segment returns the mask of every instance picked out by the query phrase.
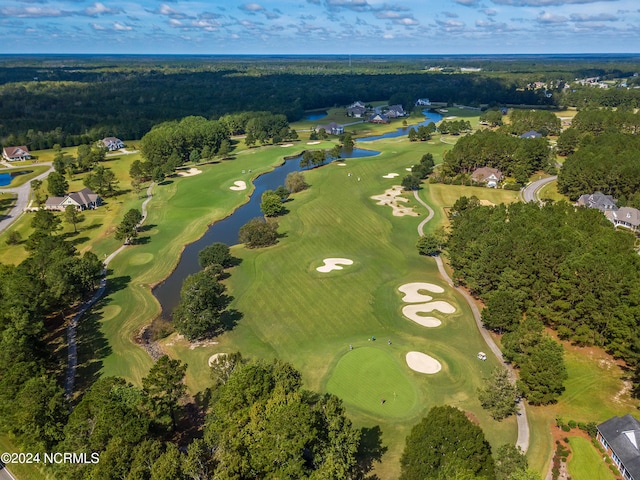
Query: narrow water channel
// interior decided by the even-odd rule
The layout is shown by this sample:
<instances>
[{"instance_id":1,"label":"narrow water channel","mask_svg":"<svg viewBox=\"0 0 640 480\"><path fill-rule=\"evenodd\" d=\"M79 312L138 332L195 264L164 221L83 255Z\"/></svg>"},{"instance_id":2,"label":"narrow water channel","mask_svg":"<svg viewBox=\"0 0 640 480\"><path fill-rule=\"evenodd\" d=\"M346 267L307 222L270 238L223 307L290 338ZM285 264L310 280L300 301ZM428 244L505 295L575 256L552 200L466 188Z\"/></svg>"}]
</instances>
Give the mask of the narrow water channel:
<instances>
[{"instance_id":1,"label":"narrow water channel","mask_svg":"<svg viewBox=\"0 0 640 480\"><path fill-rule=\"evenodd\" d=\"M255 189L248 202L237 209L228 217L211 225L203 236L195 242L186 246L176 268L166 280L153 289L153 293L161 305L163 318L170 319L173 310L179 302L181 286L186 277L201 270L198 261L198 253L207 246L213 243L220 242L230 245L238 244L238 230L251 219L263 216L260 207L262 193L267 190L275 190L278 186L283 185L286 177L290 172L302 170L300 166L301 155L284 162L284 164L267 173L261 175L254 180ZM378 155L380 152L355 148L351 150L343 150L341 157L346 158L358 158Z\"/></svg>"}]
</instances>

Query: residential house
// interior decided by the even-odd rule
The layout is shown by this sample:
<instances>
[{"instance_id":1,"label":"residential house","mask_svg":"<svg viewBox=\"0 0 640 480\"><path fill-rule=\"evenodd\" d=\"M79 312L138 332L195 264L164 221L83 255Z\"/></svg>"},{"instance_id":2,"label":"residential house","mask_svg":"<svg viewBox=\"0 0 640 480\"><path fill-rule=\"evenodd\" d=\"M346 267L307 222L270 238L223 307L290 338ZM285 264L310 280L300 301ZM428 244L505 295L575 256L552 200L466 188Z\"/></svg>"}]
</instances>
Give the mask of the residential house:
<instances>
[{"instance_id":1,"label":"residential house","mask_svg":"<svg viewBox=\"0 0 640 480\"><path fill-rule=\"evenodd\" d=\"M532 130L524 133L521 136L520 134L520 138L531 139L537 138L541 138L543 136L540 133Z\"/></svg>"},{"instance_id":2,"label":"residential house","mask_svg":"<svg viewBox=\"0 0 640 480\"><path fill-rule=\"evenodd\" d=\"M416 106L430 106L431 104L430 100L427 98L419 98L415 103Z\"/></svg>"},{"instance_id":3,"label":"residential house","mask_svg":"<svg viewBox=\"0 0 640 480\"><path fill-rule=\"evenodd\" d=\"M336 135L340 135L344 133L344 126L336 123L337 122L332 122L326 125L319 125L315 127L315 131L318 132L322 129L324 129L327 134Z\"/></svg>"},{"instance_id":4,"label":"residential house","mask_svg":"<svg viewBox=\"0 0 640 480\"><path fill-rule=\"evenodd\" d=\"M577 206L583 206L589 208L595 208L604 212L612 210L617 210L618 208L616 204L617 200L613 199L612 196L603 194L603 193L598 191L592 194L587 194L581 195L578 199L576 203Z\"/></svg>"},{"instance_id":5,"label":"residential house","mask_svg":"<svg viewBox=\"0 0 640 480\"><path fill-rule=\"evenodd\" d=\"M640 480L640 422L630 414L620 417L613 417L601 424L597 426L597 439L609 455L624 478L628 480Z\"/></svg>"},{"instance_id":6,"label":"residential house","mask_svg":"<svg viewBox=\"0 0 640 480\"><path fill-rule=\"evenodd\" d=\"M110 151L114 151L125 147L124 143L119 139L115 137L107 137L102 140L102 144Z\"/></svg>"},{"instance_id":7,"label":"residential house","mask_svg":"<svg viewBox=\"0 0 640 480\"><path fill-rule=\"evenodd\" d=\"M619 209L606 211L604 212L606 217L616 226L627 228L637 233L640 226L640 210L629 207L620 207ZM640 480L639 476L638 480Z\"/></svg>"},{"instance_id":8,"label":"residential house","mask_svg":"<svg viewBox=\"0 0 640 480\"><path fill-rule=\"evenodd\" d=\"M392 105L387 108L386 115L389 118L396 118L406 116L406 113L403 108L402 105Z\"/></svg>"},{"instance_id":9,"label":"residential house","mask_svg":"<svg viewBox=\"0 0 640 480\"><path fill-rule=\"evenodd\" d=\"M370 117L368 121L372 123L384 124L389 123L389 118L385 115L378 113L376 113Z\"/></svg>"},{"instance_id":10,"label":"residential house","mask_svg":"<svg viewBox=\"0 0 640 480\"><path fill-rule=\"evenodd\" d=\"M348 108L366 108L366 106L364 102L358 101L356 101L350 105L349 106Z\"/></svg>"},{"instance_id":11,"label":"residential house","mask_svg":"<svg viewBox=\"0 0 640 480\"><path fill-rule=\"evenodd\" d=\"M490 188L497 188L498 184L502 181L503 175L501 171L497 169L489 167L483 167L475 169L471 176L471 180L475 183L480 184L484 184Z\"/></svg>"},{"instance_id":12,"label":"residential house","mask_svg":"<svg viewBox=\"0 0 640 480\"><path fill-rule=\"evenodd\" d=\"M365 115L367 111L365 107L348 107L347 110L347 115L351 117L357 118L361 118Z\"/></svg>"},{"instance_id":13,"label":"residential house","mask_svg":"<svg viewBox=\"0 0 640 480\"><path fill-rule=\"evenodd\" d=\"M7 147L3 148L2 156L5 160L10 161L16 161L27 160L32 158L28 148L25 146L16 146L14 147Z\"/></svg>"},{"instance_id":14,"label":"residential house","mask_svg":"<svg viewBox=\"0 0 640 480\"><path fill-rule=\"evenodd\" d=\"M78 192L72 192L62 197L51 197L47 198L44 209L51 210L64 211L68 205L74 205L79 210L96 209L102 202L101 197L88 188L85 188Z\"/></svg>"}]
</instances>

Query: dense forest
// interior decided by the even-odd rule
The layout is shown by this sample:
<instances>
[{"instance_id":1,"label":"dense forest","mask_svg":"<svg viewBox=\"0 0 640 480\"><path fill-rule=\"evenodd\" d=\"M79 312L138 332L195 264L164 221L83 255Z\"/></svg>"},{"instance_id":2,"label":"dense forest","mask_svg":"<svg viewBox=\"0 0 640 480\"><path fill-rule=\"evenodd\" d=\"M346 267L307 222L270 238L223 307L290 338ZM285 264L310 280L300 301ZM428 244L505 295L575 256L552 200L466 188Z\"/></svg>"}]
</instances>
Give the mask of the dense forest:
<instances>
[{"instance_id":1,"label":"dense forest","mask_svg":"<svg viewBox=\"0 0 640 480\"><path fill-rule=\"evenodd\" d=\"M542 331L543 325L552 327L561 338L570 340L580 345L597 345L636 367L639 361L637 320L640 315L640 260L634 249L634 236L626 232L615 231L599 210L574 207L564 202L544 205L516 203L508 206L484 207L466 198L458 201L453 210L452 225L448 246L451 263L458 281L484 302L483 320L487 327L505 333L503 344L505 357L520 367L520 379L527 397L531 403L546 403L561 394L561 385L548 383L567 374L557 369L562 357ZM548 365L547 377L534 378L535 372L540 375L541 365ZM545 391L534 389L534 384L545 381ZM536 359L535 367L531 361L533 354Z\"/></svg>"}]
</instances>

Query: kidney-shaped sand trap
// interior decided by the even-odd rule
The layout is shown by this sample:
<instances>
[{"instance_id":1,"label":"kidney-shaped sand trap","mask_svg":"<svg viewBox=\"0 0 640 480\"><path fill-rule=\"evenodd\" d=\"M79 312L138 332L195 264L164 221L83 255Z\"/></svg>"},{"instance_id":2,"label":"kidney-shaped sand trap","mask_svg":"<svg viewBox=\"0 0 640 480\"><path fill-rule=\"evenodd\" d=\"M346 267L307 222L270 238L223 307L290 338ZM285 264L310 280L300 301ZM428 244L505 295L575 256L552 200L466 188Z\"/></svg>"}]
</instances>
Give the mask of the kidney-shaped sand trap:
<instances>
[{"instance_id":1,"label":"kidney-shaped sand trap","mask_svg":"<svg viewBox=\"0 0 640 480\"><path fill-rule=\"evenodd\" d=\"M344 268L339 265L352 265L353 261L349 259L345 258L325 258L324 261L324 265L316 268L316 270L320 272L325 273L329 272L333 270L341 270Z\"/></svg>"},{"instance_id":2,"label":"kidney-shaped sand trap","mask_svg":"<svg viewBox=\"0 0 640 480\"><path fill-rule=\"evenodd\" d=\"M433 328L441 325L442 322L437 318L430 316L422 316L417 313L428 313L437 310L443 313L452 313L456 310L453 306L446 302L442 301L436 301L427 303L420 304L406 305L402 310L403 315L413 321L423 326Z\"/></svg>"},{"instance_id":3,"label":"kidney-shaped sand trap","mask_svg":"<svg viewBox=\"0 0 640 480\"><path fill-rule=\"evenodd\" d=\"M247 188L246 183L247 182L239 180L234 182L234 186L228 187L232 190L237 191L244 190Z\"/></svg>"},{"instance_id":4,"label":"kidney-shaped sand trap","mask_svg":"<svg viewBox=\"0 0 640 480\"><path fill-rule=\"evenodd\" d=\"M413 351L406 354L406 360L408 367L415 371L426 374L434 374L438 372L443 368L439 361L432 357L423 353Z\"/></svg>"},{"instance_id":5,"label":"kidney-shaped sand trap","mask_svg":"<svg viewBox=\"0 0 640 480\"><path fill-rule=\"evenodd\" d=\"M383 178L391 179L399 176L399 174L397 173L389 173L385 175L383 175Z\"/></svg>"},{"instance_id":6,"label":"kidney-shaped sand trap","mask_svg":"<svg viewBox=\"0 0 640 480\"><path fill-rule=\"evenodd\" d=\"M432 300L431 296L418 293L420 289L435 293L443 293L444 289L437 285L429 283L415 282L402 285L397 289L406 295L401 300L408 303L425 302Z\"/></svg>"}]
</instances>

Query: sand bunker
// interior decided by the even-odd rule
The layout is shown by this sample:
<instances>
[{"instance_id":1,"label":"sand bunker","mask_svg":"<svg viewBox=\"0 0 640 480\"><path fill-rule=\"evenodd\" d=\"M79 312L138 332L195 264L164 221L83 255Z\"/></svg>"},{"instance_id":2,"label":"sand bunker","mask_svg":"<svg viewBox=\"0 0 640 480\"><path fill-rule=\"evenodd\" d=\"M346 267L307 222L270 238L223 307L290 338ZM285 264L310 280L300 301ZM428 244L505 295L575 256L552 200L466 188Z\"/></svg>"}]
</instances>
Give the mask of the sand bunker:
<instances>
[{"instance_id":1,"label":"sand bunker","mask_svg":"<svg viewBox=\"0 0 640 480\"><path fill-rule=\"evenodd\" d=\"M495 206L495 202L494 204L493 202L486 200L483 199L479 201L481 206Z\"/></svg>"},{"instance_id":2,"label":"sand bunker","mask_svg":"<svg viewBox=\"0 0 640 480\"><path fill-rule=\"evenodd\" d=\"M405 171L412 172L412 167L408 167L404 169L407 170Z\"/></svg>"},{"instance_id":3,"label":"sand bunker","mask_svg":"<svg viewBox=\"0 0 640 480\"><path fill-rule=\"evenodd\" d=\"M439 361L432 357L423 353L413 351L406 354L406 361L409 368L420 373L429 374L434 374L438 372L443 368Z\"/></svg>"},{"instance_id":4,"label":"sand bunker","mask_svg":"<svg viewBox=\"0 0 640 480\"><path fill-rule=\"evenodd\" d=\"M325 273L329 272L333 270L341 270L344 268L339 265L352 265L353 261L349 259L345 258L325 258L324 261L324 265L316 268L316 270L320 272Z\"/></svg>"},{"instance_id":5,"label":"sand bunker","mask_svg":"<svg viewBox=\"0 0 640 480\"><path fill-rule=\"evenodd\" d=\"M445 120L452 120L458 118L457 116L449 116L445 117Z\"/></svg>"},{"instance_id":6,"label":"sand bunker","mask_svg":"<svg viewBox=\"0 0 640 480\"><path fill-rule=\"evenodd\" d=\"M318 141L311 141L306 143L309 145L314 145L319 144L322 142Z\"/></svg>"},{"instance_id":7,"label":"sand bunker","mask_svg":"<svg viewBox=\"0 0 640 480\"><path fill-rule=\"evenodd\" d=\"M338 166L345 166L348 164L344 163L337 163Z\"/></svg>"},{"instance_id":8,"label":"sand bunker","mask_svg":"<svg viewBox=\"0 0 640 480\"><path fill-rule=\"evenodd\" d=\"M400 196L403 192L403 188L399 185L395 185L390 189L386 190L384 194L370 197L373 199L378 201L376 205L386 205L392 208L394 216L403 216L407 215L414 216L420 215L411 208L400 206L397 202L409 202L409 200Z\"/></svg>"},{"instance_id":9,"label":"sand bunker","mask_svg":"<svg viewBox=\"0 0 640 480\"><path fill-rule=\"evenodd\" d=\"M399 176L399 174L397 173L389 173L385 175L383 175L383 178L386 178L391 179Z\"/></svg>"},{"instance_id":10,"label":"sand bunker","mask_svg":"<svg viewBox=\"0 0 640 480\"><path fill-rule=\"evenodd\" d=\"M287 144L283 144L280 146L284 148L293 146L293 143L288 143Z\"/></svg>"},{"instance_id":11,"label":"sand bunker","mask_svg":"<svg viewBox=\"0 0 640 480\"><path fill-rule=\"evenodd\" d=\"M226 356L226 353L218 353L210 356L208 360L208 366L211 367L218 357L222 356Z\"/></svg>"},{"instance_id":12,"label":"sand bunker","mask_svg":"<svg viewBox=\"0 0 640 480\"><path fill-rule=\"evenodd\" d=\"M402 312L405 317L423 326L431 328L437 327L441 325L441 320L435 317L418 315L420 313L428 313L436 310L443 313L451 313L455 312L455 308L447 302L441 301L435 301L435 302L407 305L403 307Z\"/></svg>"},{"instance_id":13,"label":"sand bunker","mask_svg":"<svg viewBox=\"0 0 640 480\"><path fill-rule=\"evenodd\" d=\"M191 167L189 170L185 170L177 172L177 175L183 177L192 176L197 175L202 173L202 171L196 168Z\"/></svg>"},{"instance_id":14,"label":"sand bunker","mask_svg":"<svg viewBox=\"0 0 640 480\"><path fill-rule=\"evenodd\" d=\"M435 293L443 293L444 289L438 285L427 283L416 282L414 283L410 283L403 285L398 288L398 290L406 295L402 299L402 301L410 303L425 302L432 300L431 296L418 293L420 289Z\"/></svg>"},{"instance_id":15,"label":"sand bunker","mask_svg":"<svg viewBox=\"0 0 640 480\"><path fill-rule=\"evenodd\" d=\"M234 186L229 187L230 189L235 191L246 190L247 186L246 187L246 182L239 180L234 182Z\"/></svg>"}]
</instances>

